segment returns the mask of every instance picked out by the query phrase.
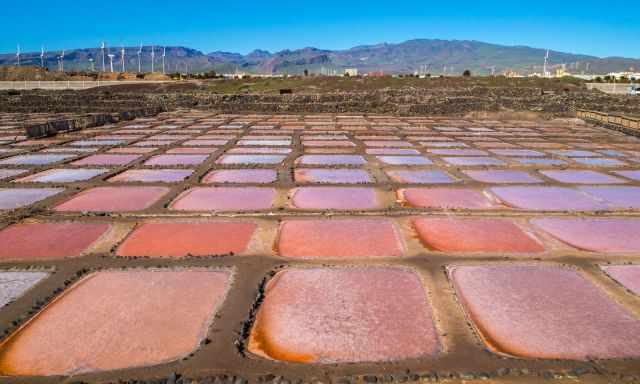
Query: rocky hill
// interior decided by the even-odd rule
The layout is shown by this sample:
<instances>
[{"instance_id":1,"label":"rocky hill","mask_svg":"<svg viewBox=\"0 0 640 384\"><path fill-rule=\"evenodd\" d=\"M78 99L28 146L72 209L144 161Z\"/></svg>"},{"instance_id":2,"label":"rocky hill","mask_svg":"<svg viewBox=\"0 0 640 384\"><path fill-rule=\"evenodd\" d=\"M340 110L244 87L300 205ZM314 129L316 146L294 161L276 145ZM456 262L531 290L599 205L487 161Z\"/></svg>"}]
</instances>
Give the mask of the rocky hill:
<instances>
[{"instance_id":1,"label":"rocky hill","mask_svg":"<svg viewBox=\"0 0 640 384\"><path fill-rule=\"evenodd\" d=\"M324 50L310 47L294 50L285 50L274 53L262 50L256 50L246 55L229 52L213 52L206 54L194 49L182 47L166 47L165 70L169 72L181 71L198 72L214 70L218 72L230 72L237 71L268 74L279 73L299 74L307 70L312 73L336 71L341 74L345 68L357 68L362 72L383 71L387 73L408 73L422 70L434 74L459 74L468 69L477 74L500 73L507 70L514 70L523 73L541 72L545 54L544 49L521 46L506 46L473 41L418 39L396 44L383 44L360 46L344 50ZM640 59L634 59L617 57L603 58L579 54L551 51L549 62L551 69L564 64L572 73L601 73L615 71L640 70ZM64 53L64 70L88 70L93 59L96 70L102 69L102 54L99 48L72 49ZM125 47L125 70L138 71L138 47ZM151 46L142 48L141 68L144 73L151 70ZM60 52L45 52L45 66L52 70L57 70ZM22 54L22 63L26 65L40 65L40 52ZM107 50L114 55L114 70L121 71L121 48L113 47ZM0 65L14 65L16 60L15 54L1 54ZM155 47L155 70L162 70L162 48ZM109 68L109 59L105 58L106 67Z\"/></svg>"}]
</instances>

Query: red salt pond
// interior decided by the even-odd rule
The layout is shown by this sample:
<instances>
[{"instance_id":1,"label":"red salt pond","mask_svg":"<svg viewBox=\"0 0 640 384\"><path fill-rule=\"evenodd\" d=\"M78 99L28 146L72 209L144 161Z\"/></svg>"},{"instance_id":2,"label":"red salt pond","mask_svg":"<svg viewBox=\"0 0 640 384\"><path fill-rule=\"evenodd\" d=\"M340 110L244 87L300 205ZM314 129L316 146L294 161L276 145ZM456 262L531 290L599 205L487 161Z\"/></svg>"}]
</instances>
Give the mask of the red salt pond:
<instances>
[{"instance_id":1,"label":"red salt pond","mask_svg":"<svg viewBox=\"0 0 640 384\"><path fill-rule=\"evenodd\" d=\"M417 274L409 269L389 268L293 268L278 273L266 286L264 301L260 307L249 340L249 351L264 358L289 362L326 364L333 363L396 361L408 359L435 357L440 352L441 348L430 305L421 281Z\"/></svg>"},{"instance_id":2,"label":"red salt pond","mask_svg":"<svg viewBox=\"0 0 640 384\"><path fill-rule=\"evenodd\" d=\"M338 219L336 220L292 220L284 221L280 229L280 234L277 247L280 255L286 257L306 259L326 258L324 259L401 257L404 253L404 247L398 230L391 221L383 219Z\"/></svg>"},{"instance_id":3,"label":"red salt pond","mask_svg":"<svg viewBox=\"0 0 640 384\"><path fill-rule=\"evenodd\" d=\"M138 270L98 272L86 277L74 285L23 327L0 345L0 374L12 376L42 376L78 374L160 364L180 359L195 350L208 333L215 314L224 300L230 281L230 272L201 269L179 270Z\"/></svg>"},{"instance_id":4,"label":"red salt pond","mask_svg":"<svg viewBox=\"0 0 640 384\"><path fill-rule=\"evenodd\" d=\"M609 265L600 267L612 278L618 282L626 288L635 294L640 296L640 265Z\"/></svg>"},{"instance_id":5,"label":"red salt pond","mask_svg":"<svg viewBox=\"0 0 640 384\"><path fill-rule=\"evenodd\" d=\"M451 188L409 188L399 190L398 195L401 200L411 207L422 208L449 209L491 209L498 208L480 191L471 189Z\"/></svg>"},{"instance_id":6,"label":"red salt pond","mask_svg":"<svg viewBox=\"0 0 640 384\"><path fill-rule=\"evenodd\" d=\"M462 305L485 342L491 349L500 353L527 358L589 360L595 358L619 358L640 356L640 320L608 297L576 271L566 268L547 266L475 266L455 267L450 270L451 277Z\"/></svg>"},{"instance_id":7,"label":"red salt pond","mask_svg":"<svg viewBox=\"0 0 640 384\"><path fill-rule=\"evenodd\" d=\"M617 218L540 218L532 220L532 224L545 231L560 240L579 249L594 252L616 253L621 252L640 252L640 219L631 218L627 219Z\"/></svg>"},{"instance_id":8,"label":"red salt pond","mask_svg":"<svg viewBox=\"0 0 640 384\"><path fill-rule=\"evenodd\" d=\"M165 187L97 187L82 192L76 195L69 200L53 208L58 212L79 211L108 212L139 211L148 208L169 192L170 189Z\"/></svg>"},{"instance_id":9,"label":"red salt pond","mask_svg":"<svg viewBox=\"0 0 640 384\"><path fill-rule=\"evenodd\" d=\"M295 181L301 183L316 183L339 184L356 184L371 183L373 180L372 176L367 171L356 169L296 169L294 173Z\"/></svg>"},{"instance_id":10,"label":"red salt pond","mask_svg":"<svg viewBox=\"0 0 640 384\"><path fill-rule=\"evenodd\" d=\"M327 209L350 210L363 210L381 208L381 204L378 198L376 190L372 188L344 187L302 187L292 190L291 195L292 203L294 207L304 209Z\"/></svg>"},{"instance_id":11,"label":"red salt pond","mask_svg":"<svg viewBox=\"0 0 640 384\"><path fill-rule=\"evenodd\" d=\"M133 154L132 155L122 154L100 154L96 155L92 155L83 159L74 162L71 164L80 166L87 165L117 166L126 165L140 158L142 156Z\"/></svg>"},{"instance_id":12,"label":"red salt pond","mask_svg":"<svg viewBox=\"0 0 640 384\"><path fill-rule=\"evenodd\" d=\"M84 252L110 228L109 224L99 223L56 222L54 223L23 223L10 226L0 232L0 260L41 260L60 259L68 257L78 257Z\"/></svg>"},{"instance_id":13,"label":"red salt pond","mask_svg":"<svg viewBox=\"0 0 640 384\"><path fill-rule=\"evenodd\" d=\"M221 187L217 188L209 187L195 187L184 192L173 201L170 206L171 210L194 211L248 211L263 210L271 208L274 199L277 193L275 189L271 188L247 187Z\"/></svg>"},{"instance_id":14,"label":"red salt pond","mask_svg":"<svg viewBox=\"0 0 640 384\"><path fill-rule=\"evenodd\" d=\"M191 170L169 169L132 169L119 174L107 180L111 182L160 182L171 183L183 181L190 176L194 172Z\"/></svg>"},{"instance_id":15,"label":"red salt pond","mask_svg":"<svg viewBox=\"0 0 640 384\"><path fill-rule=\"evenodd\" d=\"M489 190L506 204L515 208L530 210L549 211L588 211L607 210L611 207L609 205L575 189L559 187L525 187L516 186L512 187L494 187Z\"/></svg>"},{"instance_id":16,"label":"red salt pond","mask_svg":"<svg viewBox=\"0 0 640 384\"><path fill-rule=\"evenodd\" d=\"M536 253L543 252L544 248L541 243L525 232L517 225L511 221L503 219L483 219L437 218L414 219L413 223L423 244L430 249L443 252L496 253Z\"/></svg>"},{"instance_id":17,"label":"red salt pond","mask_svg":"<svg viewBox=\"0 0 640 384\"><path fill-rule=\"evenodd\" d=\"M267 169L236 169L232 170L220 170L212 171L203 178L202 183L208 184L211 183L250 183L265 184L275 182L277 179L277 173L275 170Z\"/></svg>"},{"instance_id":18,"label":"red salt pond","mask_svg":"<svg viewBox=\"0 0 640 384\"><path fill-rule=\"evenodd\" d=\"M193 256L213 256L233 253L237 254L245 251L257 227L256 223L244 222L173 222L171 223L144 223L133 232L119 248L117 252L118 256L180 257Z\"/></svg>"}]
</instances>

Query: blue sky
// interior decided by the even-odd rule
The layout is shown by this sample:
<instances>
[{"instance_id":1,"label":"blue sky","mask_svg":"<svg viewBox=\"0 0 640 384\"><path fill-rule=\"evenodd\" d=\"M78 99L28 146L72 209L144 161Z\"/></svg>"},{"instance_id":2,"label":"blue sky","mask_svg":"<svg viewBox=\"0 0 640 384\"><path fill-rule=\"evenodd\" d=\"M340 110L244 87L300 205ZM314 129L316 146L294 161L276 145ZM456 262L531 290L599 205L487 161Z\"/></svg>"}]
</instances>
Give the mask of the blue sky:
<instances>
[{"instance_id":1,"label":"blue sky","mask_svg":"<svg viewBox=\"0 0 640 384\"><path fill-rule=\"evenodd\" d=\"M414 38L467 39L510 45L524 45L599 56L622 56L640 58L640 21L637 4L632 1L577 1L569 0L552 2L534 1L414 1L395 2L372 0L366 2L322 0L318 1L231 1L227 2L205 1L120 0L59 2L36 0L4 1L0 29L0 52L13 52L19 42L24 51L38 51L43 43L48 50L99 46L100 41L105 40L112 46L145 44L189 46L207 52L218 50L246 53L256 48L273 51L310 46L329 49L343 49L358 45L385 42L399 42Z\"/></svg>"}]
</instances>

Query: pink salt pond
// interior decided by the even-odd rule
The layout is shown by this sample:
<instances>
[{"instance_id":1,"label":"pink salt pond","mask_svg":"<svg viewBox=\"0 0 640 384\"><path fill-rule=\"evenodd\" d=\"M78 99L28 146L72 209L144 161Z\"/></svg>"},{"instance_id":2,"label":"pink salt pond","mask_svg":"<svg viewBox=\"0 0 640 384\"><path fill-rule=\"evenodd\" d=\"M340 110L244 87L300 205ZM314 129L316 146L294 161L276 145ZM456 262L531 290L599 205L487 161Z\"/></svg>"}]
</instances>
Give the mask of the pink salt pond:
<instances>
[{"instance_id":1,"label":"pink salt pond","mask_svg":"<svg viewBox=\"0 0 640 384\"><path fill-rule=\"evenodd\" d=\"M90 180L91 179L109 171L106 169L51 169L13 181L15 182L28 183L66 183Z\"/></svg>"},{"instance_id":2,"label":"pink salt pond","mask_svg":"<svg viewBox=\"0 0 640 384\"><path fill-rule=\"evenodd\" d=\"M208 157L208 155L158 155L151 158L145 162L145 165L150 166L185 166L198 165L204 162Z\"/></svg>"},{"instance_id":3,"label":"pink salt pond","mask_svg":"<svg viewBox=\"0 0 640 384\"><path fill-rule=\"evenodd\" d=\"M381 204L378 198L378 194L375 189L371 188L347 187L301 187L295 189L290 192L292 204L295 208L323 210L327 209L346 210L365 210L381 208Z\"/></svg>"},{"instance_id":4,"label":"pink salt pond","mask_svg":"<svg viewBox=\"0 0 640 384\"><path fill-rule=\"evenodd\" d=\"M582 250L594 252L614 253L623 252L640 252L640 219L632 218L549 218L532 219L532 224L565 243Z\"/></svg>"},{"instance_id":5,"label":"pink salt pond","mask_svg":"<svg viewBox=\"0 0 640 384\"><path fill-rule=\"evenodd\" d=\"M425 157L421 156L377 156L377 159L381 162L388 165L405 165L409 166L430 165L432 164L432 161Z\"/></svg>"},{"instance_id":6,"label":"pink salt pond","mask_svg":"<svg viewBox=\"0 0 640 384\"><path fill-rule=\"evenodd\" d=\"M163 187L97 187L82 192L76 195L69 200L55 207L55 210L61 212L79 211L102 212L114 212L137 211L143 210L148 208L169 192L169 188Z\"/></svg>"},{"instance_id":7,"label":"pink salt pond","mask_svg":"<svg viewBox=\"0 0 640 384\"><path fill-rule=\"evenodd\" d=\"M216 162L217 164L228 165L256 164L257 165L276 165L280 164L285 160L286 156L282 155L224 155L219 158Z\"/></svg>"},{"instance_id":8,"label":"pink salt pond","mask_svg":"<svg viewBox=\"0 0 640 384\"><path fill-rule=\"evenodd\" d=\"M544 248L540 242L513 222L505 219L487 219L483 218L477 219L451 218L426 218L422 219L415 219L413 223L422 242L427 248L437 251L444 252L490 253L538 253L543 252Z\"/></svg>"},{"instance_id":9,"label":"pink salt pond","mask_svg":"<svg viewBox=\"0 0 640 384\"><path fill-rule=\"evenodd\" d=\"M596 198L607 202L615 208L622 209L640 209L640 187L622 186L600 187L580 187L580 190Z\"/></svg>"},{"instance_id":10,"label":"pink salt pond","mask_svg":"<svg viewBox=\"0 0 640 384\"><path fill-rule=\"evenodd\" d=\"M607 265L600 268L608 275L634 294L640 296L640 265Z\"/></svg>"},{"instance_id":11,"label":"pink salt pond","mask_svg":"<svg viewBox=\"0 0 640 384\"><path fill-rule=\"evenodd\" d=\"M513 265L509 266L467 266L450 268L450 275L461 303L487 346L498 353L528 358L582 360L633 357L640 357L640 320L618 304L580 274L572 269L541 265L536 266Z\"/></svg>"},{"instance_id":12,"label":"pink salt pond","mask_svg":"<svg viewBox=\"0 0 640 384\"><path fill-rule=\"evenodd\" d=\"M420 208L449 209L493 209L498 207L481 191L471 189L455 188L410 188L398 190L398 196L403 203L411 207Z\"/></svg>"},{"instance_id":13,"label":"pink salt pond","mask_svg":"<svg viewBox=\"0 0 640 384\"><path fill-rule=\"evenodd\" d=\"M455 183L459 181L444 171L434 170L425 171L411 170L387 170L386 173L392 180L398 183L411 184L444 184Z\"/></svg>"},{"instance_id":14,"label":"pink salt pond","mask_svg":"<svg viewBox=\"0 0 640 384\"><path fill-rule=\"evenodd\" d=\"M250 211L265 210L271 208L274 199L277 193L275 189L271 188L247 187L195 187L184 192L171 203L170 209L184 211Z\"/></svg>"},{"instance_id":15,"label":"pink salt pond","mask_svg":"<svg viewBox=\"0 0 640 384\"><path fill-rule=\"evenodd\" d=\"M512 187L495 187L490 189L491 192L506 204L512 207L520 209L540 211L591 211L606 210L610 208L610 205L604 202L578 190L560 187L529 187L516 186Z\"/></svg>"},{"instance_id":16,"label":"pink salt pond","mask_svg":"<svg viewBox=\"0 0 640 384\"><path fill-rule=\"evenodd\" d=\"M341 219L337 220L289 220L282 223L277 247L280 255L286 257L303 259L368 258L400 257L404 255L404 248L399 231L392 221L381 219Z\"/></svg>"},{"instance_id":17,"label":"pink salt pond","mask_svg":"<svg viewBox=\"0 0 640 384\"><path fill-rule=\"evenodd\" d=\"M0 374L10 376L45 376L78 374L155 365L177 360L186 356L196 349L207 334L216 312L224 300L230 281L230 272L202 269L183 269L179 270L144 270L108 271L91 274L75 284L0 345Z\"/></svg>"},{"instance_id":18,"label":"pink salt pond","mask_svg":"<svg viewBox=\"0 0 640 384\"><path fill-rule=\"evenodd\" d=\"M265 358L288 362L325 364L334 363L395 361L436 356L441 350L438 334L434 324L432 311L420 279L416 273L407 268L324 268L288 269L277 274L266 286L264 303L260 306L249 340L249 352Z\"/></svg>"},{"instance_id":19,"label":"pink salt pond","mask_svg":"<svg viewBox=\"0 0 640 384\"><path fill-rule=\"evenodd\" d=\"M366 161L363 156L355 155L303 155L296 160L296 164L307 165L365 165Z\"/></svg>"},{"instance_id":20,"label":"pink salt pond","mask_svg":"<svg viewBox=\"0 0 640 384\"><path fill-rule=\"evenodd\" d=\"M463 173L475 180L483 183L502 184L525 184L538 183L543 182L538 178L533 176L527 172L511 170L468 170L463 172Z\"/></svg>"},{"instance_id":21,"label":"pink salt pond","mask_svg":"<svg viewBox=\"0 0 640 384\"><path fill-rule=\"evenodd\" d=\"M356 169L296 169L294 173L295 181L301 183L316 183L339 184L356 184L371 183L373 180L372 176L367 171Z\"/></svg>"},{"instance_id":22,"label":"pink salt pond","mask_svg":"<svg viewBox=\"0 0 640 384\"><path fill-rule=\"evenodd\" d=\"M103 166L120 166L128 164L140 158L140 155L130 154L100 154L96 155L93 155L74 162L71 164L82 166L86 165Z\"/></svg>"},{"instance_id":23,"label":"pink salt pond","mask_svg":"<svg viewBox=\"0 0 640 384\"><path fill-rule=\"evenodd\" d=\"M234 169L232 170L216 170L209 173L203 178L202 183L208 184L217 183L235 183L242 184L247 183L266 184L275 182L278 176L276 170L266 169Z\"/></svg>"},{"instance_id":24,"label":"pink salt pond","mask_svg":"<svg viewBox=\"0 0 640 384\"><path fill-rule=\"evenodd\" d=\"M442 159L446 162L452 165L459 166L503 166L507 164L502 160L490 157L481 157L469 156L467 157L443 157Z\"/></svg>"},{"instance_id":25,"label":"pink salt pond","mask_svg":"<svg viewBox=\"0 0 640 384\"><path fill-rule=\"evenodd\" d=\"M539 173L560 182L574 184L622 184L627 182L623 179L598 172L589 170L544 170Z\"/></svg>"},{"instance_id":26,"label":"pink salt pond","mask_svg":"<svg viewBox=\"0 0 640 384\"><path fill-rule=\"evenodd\" d=\"M109 179L108 181L113 183L120 182L143 182L152 183L156 182L173 183L182 181L189 177L194 172L191 170L167 169L132 169L119 174Z\"/></svg>"}]
</instances>

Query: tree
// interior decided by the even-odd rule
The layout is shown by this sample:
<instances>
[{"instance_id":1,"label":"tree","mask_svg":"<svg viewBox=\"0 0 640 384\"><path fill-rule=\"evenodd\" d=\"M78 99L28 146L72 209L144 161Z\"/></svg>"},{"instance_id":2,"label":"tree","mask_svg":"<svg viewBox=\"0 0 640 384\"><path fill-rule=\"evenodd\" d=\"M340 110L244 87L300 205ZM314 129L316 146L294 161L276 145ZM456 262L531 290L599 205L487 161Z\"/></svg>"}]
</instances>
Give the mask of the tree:
<instances>
[{"instance_id":1,"label":"tree","mask_svg":"<svg viewBox=\"0 0 640 384\"><path fill-rule=\"evenodd\" d=\"M309 72L308 69L305 69L304 72L304 76L307 77L309 76Z\"/></svg>"},{"instance_id":2,"label":"tree","mask_svg":"<svg viewBox=\"0 0 640 384\"><path fill-rule=\"evenodd\" d=\"M464 71L463 74L464 77L471 77L471 71L467 69L467 70Z\"/></svg>"}]
</instances>

